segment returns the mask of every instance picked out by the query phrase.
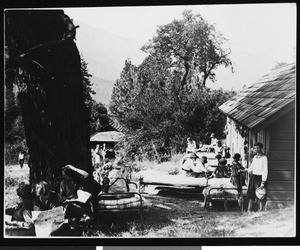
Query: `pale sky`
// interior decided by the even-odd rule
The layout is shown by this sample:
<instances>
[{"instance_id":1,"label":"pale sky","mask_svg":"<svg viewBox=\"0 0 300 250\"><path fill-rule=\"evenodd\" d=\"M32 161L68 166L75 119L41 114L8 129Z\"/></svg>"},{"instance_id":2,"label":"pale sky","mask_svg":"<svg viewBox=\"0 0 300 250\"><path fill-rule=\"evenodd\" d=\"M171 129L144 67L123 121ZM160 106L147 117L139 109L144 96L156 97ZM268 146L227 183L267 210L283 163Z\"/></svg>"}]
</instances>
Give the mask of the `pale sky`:
<instances>
[{"instance_id":1,"label":"pale sky","mask_svg":"<svg viewBox=\"0 0 300 250\"><path fill-rule=\"evenodd\" d=\"M192 9L194 14L201 14L204 19L215 26L216 30L224 35L228 40L228 44L232 52L230 56L233 63L235 73L233 75L230 69L222 67L216 71L217 77L217 83L207 85L216 88L221 86L225 89L233 89L237 90L241 89L244 84L248 85L253 83L266 73L278 62L295 62L296 54L296 3L272 4L246 4L200 5L151 6L121 7L101 7L64 9L65 13L75 20L97 27L114 34L136 39L145 43L154 36L158 25L164 25L169 23L175 19L181 19L183 10L188 9Z\"/></svg>"}]
</instances>

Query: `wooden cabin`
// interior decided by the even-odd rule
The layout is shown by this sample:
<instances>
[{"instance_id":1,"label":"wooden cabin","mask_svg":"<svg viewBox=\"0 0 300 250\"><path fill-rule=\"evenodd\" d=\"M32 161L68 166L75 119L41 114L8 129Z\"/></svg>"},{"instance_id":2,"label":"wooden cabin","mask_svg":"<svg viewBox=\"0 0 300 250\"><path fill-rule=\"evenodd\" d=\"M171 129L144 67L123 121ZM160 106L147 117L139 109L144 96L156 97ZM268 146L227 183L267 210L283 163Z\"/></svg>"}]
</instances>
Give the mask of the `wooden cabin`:
<instances>
[{"instance_id":1,"label":"wooden cabin","mask_svg":"<svg viewBox=\"0 0 300 250\"><path fill-rule=\"evenodd\" d=\"M296 106L295 102L296 88L296 64L292 63L273 70L268 74L264 76L255 83L242 91L219 107L222 112L226 114L227 118L227 130L226 143L231 149L231 156L235 153L243 154L244 146L251 148L255 142L261 142L264 146L264 152L268 158L268 206L279 207L283 205L287 205L295 202L295 169L296 165L295 160L295 146ZM247 161L250 164L251 159Z\"/></svg>"},{"instance_id":2,"label":"wooden cabin","mask_svg":"<svg viewBox=\"0 0 300 250\"><path fill-rule=\"evenodd\" d=\"M102 132L98 132L94 134L90 137L90 142L91 148L96 148L96 146L98 143L100 147L103 147L105 143L105 148L113 150L117 142L119 142L122 137L124 134L120 132L116 131L104 131Z\"/></svg>"}]
</instances>

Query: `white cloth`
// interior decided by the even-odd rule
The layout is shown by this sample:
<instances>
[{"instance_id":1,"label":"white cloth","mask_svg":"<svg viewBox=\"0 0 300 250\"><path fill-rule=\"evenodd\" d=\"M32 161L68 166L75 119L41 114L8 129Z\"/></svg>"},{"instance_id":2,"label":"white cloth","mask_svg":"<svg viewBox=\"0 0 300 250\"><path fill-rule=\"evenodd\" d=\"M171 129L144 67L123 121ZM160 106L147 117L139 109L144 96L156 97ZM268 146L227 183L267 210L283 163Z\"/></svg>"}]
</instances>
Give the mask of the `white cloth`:
<instances>
[{"instance_id":1,"label":"white cloth","mask_svg":"<svg viewBox=\"0 0 300 250\"><path fill-rule=\"evenodd\" d=\"M23 160L24 158L24 154L23 153L19 153L19 157L18 155L19 160Z\"/></svg>"},{"instance_id":2,"label":"white cloth","mask_svg":"<svg viewBox=\"0 0 300 250\"><path fill-rule=\"evenodd\" d=\"M94 158L95 164L100 164L101 161L100 156L100 150L99 145L97 145L94 151L95 152L93 156Z\"/></svg>"},{"instance_id":3,"label":"white cloth","mask_svg":"<svg viewBox=\"0 0 300 250\"><path fill-rule=\"evenodd\" d=\"M218 139L217 138L213 138L212 137L210 146L216 146L218 142Z\"/></svg>"},{"instance_id":4,"label":"white cloth","mask_svg":"<svg viewBox=\"0 0 300 250\"><path fill-rule=\"evenodd\" d=\"M268 176L268 160L266 156L264 155L261 156L255 155L253 158L252 162L248 170L250 172L251 172L255 175L261 175L262 177L262 181L266 181Z\"/></svg>"},{"instance_id":5,"label":"white cloth","mask_svg":"<svg viewBox=\"0 0 300 250\"><path fill-rule=\"evenodd\" d=\"M196 150L196 142L194 141L190 142L187 143L187 147L186 151L189 152L195 152Z\"/></svg>"},{"instance_id":6,"label":"white cloth","mask_svg":"<svg viewBox=\"0 0 300 250\"><path fill-rule=\"evenodd\" d=\"M214 149L215 149L215 153L218 154L222 154L220 155L224 156L224 151L223 146L218 147L220 146L215 146Z\"/></svg>"},{"instance_id":7,"label":"white cloth","mask_svg":"<svg viewBox=\"0 0 300 250\"><path fill-rule=\"evenodd\" d=\"M110 185L108 193L123 192L127 192L127 187L125 179L122 178L125 178L126 177L124 171L123 173L123 168L119 168L121 169L112 169L109 173L108 177L110 181L109 184ZM119 178L120 178L122 179L118 179Z\"/></svg>"},{"instance_id":8,"label":"white cloth","mask_svg":"<svg viewBox=\"0 0 300 250\"><path fill-rule=\"evenodd\" d=\"M194 161L193 159L189 158L183 163L182 168L183 169L187 171L192 171L196 173L207 172L206 168L205 168L200 159L198 159Z\"/></svg>"},{"instance_id":9,"label":"white cloth","mask_svg":"<svg viewBox=\"0 0 300 250\"><path fill-rule=\"evenodd\" d=\"M95 156L95 164L100 164L100 156L101 155L97 154Z\"/></svg>"}]
</instances>

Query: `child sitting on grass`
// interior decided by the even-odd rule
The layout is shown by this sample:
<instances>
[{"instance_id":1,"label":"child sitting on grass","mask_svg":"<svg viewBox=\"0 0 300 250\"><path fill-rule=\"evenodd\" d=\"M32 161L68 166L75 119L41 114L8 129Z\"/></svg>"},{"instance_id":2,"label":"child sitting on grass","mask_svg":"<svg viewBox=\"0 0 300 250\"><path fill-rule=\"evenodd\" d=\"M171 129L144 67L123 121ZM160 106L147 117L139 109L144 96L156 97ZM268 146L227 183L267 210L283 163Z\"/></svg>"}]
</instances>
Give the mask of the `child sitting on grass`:
<instances>
[{"instance_id":1,"label":"child sitting on grass","mask_svg":"<svg viewBox=\"0 0 300 250\"><path fill-rule=\"evenodd\" d=\"M32 197L33 198L31 191L30 185L23 182L21 182L17 190L17 194L19 197L21 201L17 206L16 208L7 209L6 212L7 215L11 215L11 221L6 221L6 224L11 225L17 226L25 228L31 228L33 225L31 218L31 212L33 209Z\"/></svg>"}]
</instances>

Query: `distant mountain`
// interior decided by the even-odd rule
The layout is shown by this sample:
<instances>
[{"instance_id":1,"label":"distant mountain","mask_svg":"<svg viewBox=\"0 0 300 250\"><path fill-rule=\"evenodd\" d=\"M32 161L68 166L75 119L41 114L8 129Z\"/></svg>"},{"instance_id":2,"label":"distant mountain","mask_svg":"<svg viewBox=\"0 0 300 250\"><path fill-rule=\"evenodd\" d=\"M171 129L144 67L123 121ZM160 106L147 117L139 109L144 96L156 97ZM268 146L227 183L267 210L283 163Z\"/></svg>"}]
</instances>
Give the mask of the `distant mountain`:
<instances>
[{"instance_id":1,"label":"distant mountain","mask_svg":"<svg viewBox=\"0 0 300 250\"><path fill-rule=\"evenodd\" d=\"M92 89L96 92L96 94L91 96L96 100L94 101L100 102L107 106L109 104L112 93L113 88L114 84L115 81L107 80L102 79L94 76L93 75L90 79L91 83L93 83Z\"/></svg>"},{"instance_id":2,"label":"distant mountain","mask_svg":"<svg viewBox=\"0 0 300 250\"><path fill-rule=\"evenodd\" d=\"M127 38L107 32L99 28L75 21L74 19L75 24L80 26L76 32L76 43L79 51L82 55L84 59L88 64L88 70L92 75L101 79L111 80L115 81L119 77L127 59L130 58L134 65L139 65L147 55L139 49L146 43L129 38Z\"/></svg>"},{"instance_id":3,"label":"distant mountain","mask_svg":"<svg viewBox=\"0 0 300 250\"><path fill-rule=\"evenodd\" d=\"M114 82L118 79L127 59L130 58L133 64L138 65L142 62L146 55L140 49L144 44L144 42L139 41L129 38L127 38L107 32L99 28L88 25L74 20L75 24L80 26L76 31L76 41L77 47L83 58L88 63L87 67L88 71L92 76L90 80L93 84L92 89L97 93L92 97L98 102L100 102L106 105L109 104L113 88Z\"/></svg>"}]
</instances>

